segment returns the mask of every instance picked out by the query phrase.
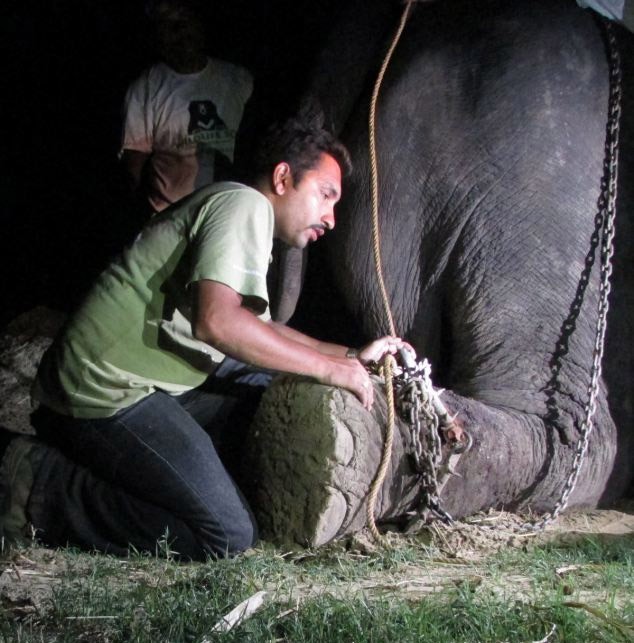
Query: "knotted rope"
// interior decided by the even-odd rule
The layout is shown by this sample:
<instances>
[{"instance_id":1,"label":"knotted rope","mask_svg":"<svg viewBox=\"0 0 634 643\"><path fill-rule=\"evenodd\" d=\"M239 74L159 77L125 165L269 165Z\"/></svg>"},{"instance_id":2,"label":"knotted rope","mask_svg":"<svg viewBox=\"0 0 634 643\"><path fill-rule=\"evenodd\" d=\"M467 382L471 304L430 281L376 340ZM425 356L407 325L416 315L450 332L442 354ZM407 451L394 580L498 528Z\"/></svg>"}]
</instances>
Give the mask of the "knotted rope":
<instances>
[{"instance_id":1,"label":"knotted rope","mask_svg":"<svg viewBox=\"0 0 634 643\"><path fill-rule=\"evenodd\" d=\"M380 246L379 223L378 166L376 148L376 107L382 82L390 61L403 32L414 0L408 0L401 15L400 22L376 79L371 99L369 117L369 147L371 171L372 238L376 273L384 311L389 329L389 334L396 335L394 322L384 280ZM384 380L387 406L386 432L380 465L368 492L367 511L367 525L375 540L384 541L378 530L375 518L375 508L378 492L382 485L390 462L393 442L395 413L393 389L393 372L394 358L388 354L383 358L382 371Z\"/></svg>"}]
</instances>

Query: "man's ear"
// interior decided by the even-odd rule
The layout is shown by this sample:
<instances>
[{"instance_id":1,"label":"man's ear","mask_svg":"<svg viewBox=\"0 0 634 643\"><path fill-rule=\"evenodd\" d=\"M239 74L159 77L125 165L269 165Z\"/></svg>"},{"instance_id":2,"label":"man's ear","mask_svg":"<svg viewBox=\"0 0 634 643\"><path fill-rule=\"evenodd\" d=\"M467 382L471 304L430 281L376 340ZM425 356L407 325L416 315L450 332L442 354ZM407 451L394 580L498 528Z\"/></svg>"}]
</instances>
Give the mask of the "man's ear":
<instances>
[{"instance_id":1,"label":"man's ear","mask_svg":"<svg viewBox=\"0 0 634 643\"><path fill-rule=\"evenodd\" d=\"M289 164L285 162L280 162L275 167L273 171L273 188L276 195L283 195L293 184L292 173Z\"/></svg>"}]
</instances>

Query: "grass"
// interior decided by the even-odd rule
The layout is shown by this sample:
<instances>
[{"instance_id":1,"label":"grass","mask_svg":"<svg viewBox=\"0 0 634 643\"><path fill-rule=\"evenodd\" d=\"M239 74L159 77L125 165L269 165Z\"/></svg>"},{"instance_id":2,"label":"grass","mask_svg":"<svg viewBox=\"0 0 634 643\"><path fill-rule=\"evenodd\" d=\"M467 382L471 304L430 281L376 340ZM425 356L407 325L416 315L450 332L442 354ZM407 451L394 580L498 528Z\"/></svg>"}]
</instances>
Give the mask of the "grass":
<instances>
[{"instance_id":1,"label":"grass","mask_svg":"<svg viewBox=\"0 0 634 643\"><path fill-rule=\"evenodd\" d=\"M393 537L391 549L370 550L338 544L317 551L284 552L267 544L236 559L197 564L179 564L170 559L134 555L125 560L67 550L47 551L34 547L15 553L4 561L5 573L0 578L0 641L9 643L54 642L118 642L289 641L295 643L328 642L439 641L455 642L602 641L634 641L634 542L625 536L611 540L589 538L566 544L532 544L523 548L504 548L472 561L448 556L440 547L413 538ZM263 589L267 592L263 607L229 632L211 632L215 624L238 604ZM19 573L22 580L48 578L49 588L37 599L38 580L20 599L18 578L10 591L1 583Z\"/></svg>"}]
</instances>

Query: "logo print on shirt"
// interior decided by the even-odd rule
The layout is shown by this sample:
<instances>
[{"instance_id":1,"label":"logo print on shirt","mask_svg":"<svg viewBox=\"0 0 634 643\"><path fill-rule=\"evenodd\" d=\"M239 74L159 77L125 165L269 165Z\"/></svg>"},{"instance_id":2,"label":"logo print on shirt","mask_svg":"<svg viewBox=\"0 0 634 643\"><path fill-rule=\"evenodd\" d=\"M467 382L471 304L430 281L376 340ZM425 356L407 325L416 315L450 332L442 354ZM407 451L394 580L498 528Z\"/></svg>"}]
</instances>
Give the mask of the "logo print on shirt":
<instances>
[{"instance_id":1,"label":"logo print on shirt","mask_svg":"<svg viewBox=\"0 0 634 643\"><path fill-rule=\"evenodd\" d=\"M206 100L204 101L191 101L189 105L189 110L190 118L188 128L188 134L191 134L203 131L221 130L227 130L226 125L218 114L215 104L212 101Z\"/></svg>"}]
</instances>

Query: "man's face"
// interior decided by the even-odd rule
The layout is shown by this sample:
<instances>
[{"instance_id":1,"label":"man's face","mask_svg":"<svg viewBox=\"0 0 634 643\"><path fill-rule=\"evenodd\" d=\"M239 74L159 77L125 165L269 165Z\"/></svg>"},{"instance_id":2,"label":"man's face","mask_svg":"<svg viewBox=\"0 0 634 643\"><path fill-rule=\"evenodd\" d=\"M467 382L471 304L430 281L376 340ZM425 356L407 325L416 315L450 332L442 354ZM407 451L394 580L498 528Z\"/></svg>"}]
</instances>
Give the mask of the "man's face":
<instances>
[{"instance_id":1,"label":"man's face","mask_svg":"<svg viewBox=\"0 0 634 643\"><path fill-rule=\"evenodd\" d=\"M199 56L204 50L204 30L201 20L189 10L169 2L163 2L158 5L155 31L159 53L164 62L178 66L183 61L187 61L192 57Z\"/></svg>"},{"instance_id":2,"label":"man's face","mask_svg":"<svg viewBox=\"0 0 634 643\"><path fill-rule=\"evenodd\" d=\"M341 197L341 170L337 161L328 154L322 154L316 165L304 173L298 184L289 176L284 192L276 196L274 204L275 222L275 236L291 246L302 248L309 243L318 239L328 230L333 229L335 224L334 207Z\"/></svg>"}]
</instances>

